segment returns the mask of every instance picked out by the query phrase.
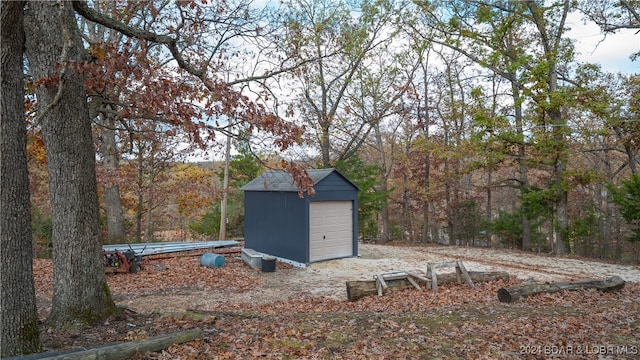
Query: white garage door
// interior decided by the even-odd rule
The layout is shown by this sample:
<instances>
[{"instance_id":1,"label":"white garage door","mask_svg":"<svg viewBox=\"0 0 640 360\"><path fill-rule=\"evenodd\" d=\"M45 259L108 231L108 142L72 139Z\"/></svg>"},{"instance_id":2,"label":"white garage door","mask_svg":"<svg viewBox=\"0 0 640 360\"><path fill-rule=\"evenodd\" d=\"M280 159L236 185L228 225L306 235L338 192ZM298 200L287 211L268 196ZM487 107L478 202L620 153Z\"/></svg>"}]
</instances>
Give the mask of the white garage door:
<instances>
[{"instance_id":1,"label":"white garage door","mask_svg":"<svg viewBox=\"0 0 640 360\"><path fill-rule=\"evenodd\" d=\"M310 202L310 262L343 257L348 257L353 255L353 242L352 201L321 201L321 202Z\"/></svg>"}]
</instances>

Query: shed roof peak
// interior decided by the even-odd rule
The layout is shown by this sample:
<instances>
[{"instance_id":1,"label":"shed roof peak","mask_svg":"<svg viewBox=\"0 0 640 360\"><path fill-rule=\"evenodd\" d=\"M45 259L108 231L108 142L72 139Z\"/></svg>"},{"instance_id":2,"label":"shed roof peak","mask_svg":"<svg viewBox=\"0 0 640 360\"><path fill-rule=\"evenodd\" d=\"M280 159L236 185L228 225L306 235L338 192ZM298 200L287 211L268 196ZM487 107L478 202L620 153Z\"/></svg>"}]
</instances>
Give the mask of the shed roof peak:
<instances>
[{"instance_id":1,"label":"shed roof peak","mask_svg":"<svg viewBox=\"0 0 640 360\"><path fill-rule=\"evenodd\" d=\"M291 191L295 192L299 191L298 187L290 173L284 170L267 170L259 176L251 181L241 188L243 191L278 191L287 192ZM306 169L309 176L315 185L331 174L335 172L358 189L360 189L355 184L343 175L335 168L327 168L325 169Z\"/></svg>"}]
</instances>

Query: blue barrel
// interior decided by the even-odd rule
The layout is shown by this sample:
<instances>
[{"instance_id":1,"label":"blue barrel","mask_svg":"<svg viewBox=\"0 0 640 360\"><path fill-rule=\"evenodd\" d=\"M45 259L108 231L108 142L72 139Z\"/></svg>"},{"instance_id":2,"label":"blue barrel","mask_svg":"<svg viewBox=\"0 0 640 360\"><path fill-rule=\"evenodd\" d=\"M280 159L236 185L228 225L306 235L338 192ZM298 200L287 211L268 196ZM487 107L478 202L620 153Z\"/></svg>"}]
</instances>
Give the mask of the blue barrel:
<instances>
[{"instance_id":1,"label":"blue barrel","mask_svg":"<svg viewBox=\"0 0 640 360\"><path fill-rule=\"evenodd\" d=\"M211 268L219 268L225 265L225 260L224 256L218 254L208 253L204 253L201 257L200 262L201 266L205 266Z\"/></svg>"}]
</instances>

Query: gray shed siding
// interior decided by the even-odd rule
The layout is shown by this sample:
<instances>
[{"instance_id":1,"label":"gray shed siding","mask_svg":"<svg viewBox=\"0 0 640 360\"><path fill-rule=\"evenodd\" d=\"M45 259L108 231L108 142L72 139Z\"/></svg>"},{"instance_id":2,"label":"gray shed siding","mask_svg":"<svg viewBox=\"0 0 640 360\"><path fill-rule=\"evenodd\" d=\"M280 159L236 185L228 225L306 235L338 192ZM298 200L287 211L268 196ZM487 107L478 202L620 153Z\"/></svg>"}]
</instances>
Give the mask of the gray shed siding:
<instances>
[{"instance_id":1,"label":"gray shed siding","mask_svg":"<svg viewBox=\"0 0 640 360\"><path fill-rule=\"evenodd\" d=\"M297 193L287 192L267 192L254 191L245 193L245 247L264 253L281 257L305 263L308 255L304 239L308 237L307 230L309 223L304 221L308 216L308 206L305 200L298 197Z\"/></svg>"},{"instance_id":2,"label":"gray shed siding","mask_svg":"<svg viewBox=\"0 0 640 360\"><path fill-rule=\"evenodd\" d=\"M323 201L352 201L353 255L357 255L358 204L357 197L358 188L334 169L313 185L316 192L314 196L306 195L301 199L296 191L266 191L261 189L262 185L248 184L245 188L245 247L264 253L306 264L310 262L310 244L309 233L310 229L309 208L310 202Z\"/></svg>"}]
</instances>

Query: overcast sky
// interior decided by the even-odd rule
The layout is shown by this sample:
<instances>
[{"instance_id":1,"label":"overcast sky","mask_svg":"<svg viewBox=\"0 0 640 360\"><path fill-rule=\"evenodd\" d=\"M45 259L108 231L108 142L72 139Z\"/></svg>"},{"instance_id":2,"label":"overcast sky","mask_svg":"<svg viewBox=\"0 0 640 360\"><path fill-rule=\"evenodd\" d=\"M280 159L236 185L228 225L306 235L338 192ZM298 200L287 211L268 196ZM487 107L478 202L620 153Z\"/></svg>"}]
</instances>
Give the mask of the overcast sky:
<instances>
[{"instance_id":1,"label":"overcast sky","mask_svg":"<svg viewBox=\"0 0 640 360\"><path fill-rule=\"evenodd\" d=\"M640 58L633 63L630 58L630 55L640 50L640 33L636 30L620 30L617 34L608 35L604 38L598 26L592 23L585 25L578 21L570 25L572 29L569 35L577 40L576 47L580 53L578 57L580 61L601 64L604 71L616 73L620 72L628 74L636 74L640 73Z\"/></svg>"},{"instance_id":2,"label":"overcast sky","mask_svg":"<svg viewBox=\"0 0 640 360\"><path fill-rule=\"evenodd\" d=\"M640 33L636 30L620 30L615 34L610 34L605 37L601 34L600 28L596 25L592 23L585 24L575 16L570 16L568 24L572 29L567 35L576 39L576 49L578 53L578 58L579 62L598 63L602 66L603 71L615 73L620 72L627 74L640 74L640 58L633 63L629 57L634 53L640 51ZM206 161L211 160L211 155L221 159L221 153L219 149L210 151L208 155L200 154L189 156L187 161Z\"/></svg>"}]
</instances>

